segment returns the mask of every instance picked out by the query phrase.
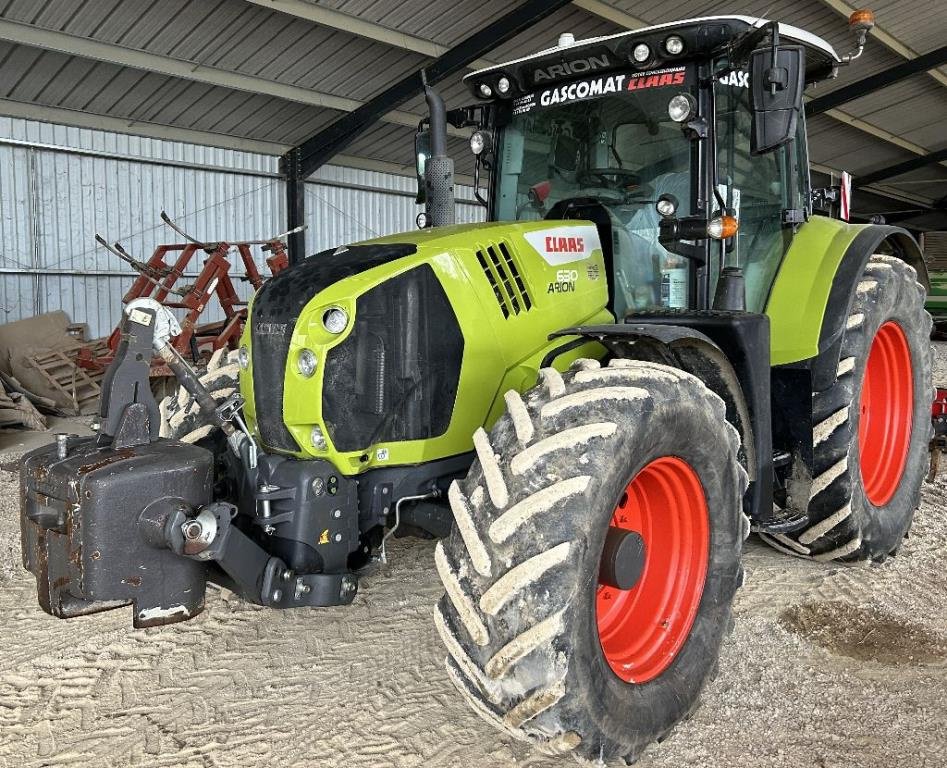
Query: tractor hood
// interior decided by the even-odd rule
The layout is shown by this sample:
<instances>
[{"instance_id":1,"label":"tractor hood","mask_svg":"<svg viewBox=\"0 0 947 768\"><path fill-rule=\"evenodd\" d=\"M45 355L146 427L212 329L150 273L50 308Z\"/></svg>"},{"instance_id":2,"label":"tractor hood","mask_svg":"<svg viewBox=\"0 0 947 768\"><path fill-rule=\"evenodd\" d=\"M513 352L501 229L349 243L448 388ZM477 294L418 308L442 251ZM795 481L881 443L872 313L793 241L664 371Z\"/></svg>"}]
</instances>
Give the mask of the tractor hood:
<instances>
[{"instance_id":1,"label":"tractor hood","mask_svg":"<svg viewBox=\"0 0 947 768\"><path fill-rule=\"evenodd\" d=\"M248 370L241 372L241 389L247 402L246 411L266 450L310 458L328 458L346 475L394 463L420 463L432 453L450 456L469 450L470 435L502 404L502 391L534 377L549 344L549 333L606 313L607 279L598 231L592 222L570 220L470 224L403 233L323 251L272 277L255 295L241 342L247 349Z\"/></svg>"}]
</instances>

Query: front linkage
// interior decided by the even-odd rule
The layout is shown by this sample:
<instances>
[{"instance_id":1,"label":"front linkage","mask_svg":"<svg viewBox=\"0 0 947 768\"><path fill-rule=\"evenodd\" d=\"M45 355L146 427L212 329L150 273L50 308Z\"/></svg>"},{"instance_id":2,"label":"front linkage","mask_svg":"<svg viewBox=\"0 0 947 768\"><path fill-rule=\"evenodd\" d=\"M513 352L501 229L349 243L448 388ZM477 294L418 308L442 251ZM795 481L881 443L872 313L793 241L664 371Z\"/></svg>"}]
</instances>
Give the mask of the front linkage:
<instances>
[{"instance_id":1,"label":"front linkage","mask_svg":"<svg viewBox=\"0 0 947 768\"><path fill-rule=\"evenodd\" d=\"M36 576L40 604L49 614L66 618L133 604L135 627L162 625L191 618L203 609L207 580L222 584L254 603L275 607L321 606L351 603L357 591L357 579L350 569L352 555L366 559L369 549L359 531L356 483L339 475L329 462L296 460L260 454L238 415L242 401L237 393L219 405L168 341L179 331L175 318L155 301L139 300L127 306L119 348L104 381L99 435L87 438L59 435L56 443L25 455L21 469L21 533L24 566ZM226 458L240 468L240 506L215 499L215 455L204 447L158 438L159 412L147 382L152 350L161 355L227 440Z\"/></svg>"}]
</instances>

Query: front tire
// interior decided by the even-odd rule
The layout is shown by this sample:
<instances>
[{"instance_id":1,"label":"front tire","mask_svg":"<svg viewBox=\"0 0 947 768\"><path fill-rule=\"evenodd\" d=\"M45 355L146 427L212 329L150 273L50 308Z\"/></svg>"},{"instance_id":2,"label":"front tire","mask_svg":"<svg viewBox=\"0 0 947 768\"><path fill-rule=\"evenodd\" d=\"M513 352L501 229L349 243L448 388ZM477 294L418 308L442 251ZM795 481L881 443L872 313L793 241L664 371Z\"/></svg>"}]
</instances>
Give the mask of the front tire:
<instances>
[{"instance_id":1,"label":"front tire","mask_svg":"<svg viewBox=\"0 0 947 768\"><path fill-rule=\"evenodd\" d=\"M877 254L870 259L857 287L844 333L835 381L827 389L812 393L813 423L813 469L812 476L797 457L788 487L787 507L809 516L808 527L793 534L761 534L765 541L783 552L819 560L882 560L897 550L909 528L920 500L920 489L929 466L929 443L932 433L930 410L933 396L930 335L932 322L924 307L926 293L913 267L896 257Z\"/></svg>"},{"instance_id":2,"label":"front tire","mask_svg":"<svg viewBox=\"0 0 947 768\"><path fill-rule=\"evenodd\" d=\"M201 411L196 400L183 386L179 386L176 395L165 396L158 405L161 417L160 436L189 443L196 443L209 437L219 430ZM203 385L218 402L239 390L239 367L237 351L233 350L220 349L215 351L209 360L206 369L199 378Z\"/></svg>"},{"instance_id":3,"label":"front tire","mask_svg":"<svg viewBox=\"0 0 947 768\"><path fill-rule=\"evenodd\" d=\"M725 419L725 404L692 375L655 363L615 359L606 369L592 360L579 360L566 375L544 368L541 383L522 398L513 391L506 394L507 411L489 434L479 429L474 441L478 457L464 482L452 484L449 495L456 524L450 537L436 548L436 564L447 591L435 611L435 622L448 651L447 668L452 681L478 713L493 724L549 753L571 752L588 760L635 759L648 744L661 740L695 708L701 688L716 670L719 648L729 628L732 598L742 578L740 555L748 524L740 509L747 476L737 461L738 433ZM629 589L601 584L603 552L611 528L637 530L645 550L639 577Z\"/></svg>"}]
</instances>

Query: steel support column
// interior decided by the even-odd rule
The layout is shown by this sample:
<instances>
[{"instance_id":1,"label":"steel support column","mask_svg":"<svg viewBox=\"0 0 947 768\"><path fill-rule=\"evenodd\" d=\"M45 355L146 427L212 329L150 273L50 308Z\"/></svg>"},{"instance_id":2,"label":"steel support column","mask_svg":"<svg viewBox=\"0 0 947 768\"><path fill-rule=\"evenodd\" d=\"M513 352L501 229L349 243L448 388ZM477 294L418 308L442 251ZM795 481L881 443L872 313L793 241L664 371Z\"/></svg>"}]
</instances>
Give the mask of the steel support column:
<instances>
[{"instance_id":1,"label":"steel support column","mask_svg":"<svg viewBox=\"0 0 947 768\"><path fill-rule=\"evenodd\" d=\"M305 177L300 174L299 155L298 149L294 148L280 159L280 171L284 178L286 195L287 229L291 230L306 224L305 189ZM304 229L288 236L288 255L290 264L298 263L306 257L306 231Z\"/></svg>"}]
</instances>

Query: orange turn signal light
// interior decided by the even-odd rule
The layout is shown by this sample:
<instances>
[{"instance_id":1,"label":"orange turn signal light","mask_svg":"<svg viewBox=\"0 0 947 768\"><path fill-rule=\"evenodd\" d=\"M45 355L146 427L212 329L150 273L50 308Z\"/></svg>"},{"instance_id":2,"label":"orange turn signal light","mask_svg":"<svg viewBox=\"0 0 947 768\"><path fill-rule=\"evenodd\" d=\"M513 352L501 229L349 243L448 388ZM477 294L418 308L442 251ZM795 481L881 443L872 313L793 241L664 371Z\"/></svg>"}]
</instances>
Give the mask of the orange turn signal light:
<instances>
[{"instance_id":1,"label":"orange turn signal light","mask_svg":"<svg viewBox=\"0 0 947 768\"><path fill-rule=\"evenodd\" d=\"M849 18L849 26L855 29L872 29L875 25L875 18L873 12L868 9L860 9L853 12Z\"/></svg>"},{"instance_id":2,"label":"orange turn signal light","mask_svg":"<svg viewBox=\"0 0 947 768\"><path fill-rule=\"evenodd\" d=\"M737 234L739 227L739 223L736 217L725 215L709 220L707 227L707 235L714 239L722 240L731 238Z\"/></svg>"}]
</instances>

